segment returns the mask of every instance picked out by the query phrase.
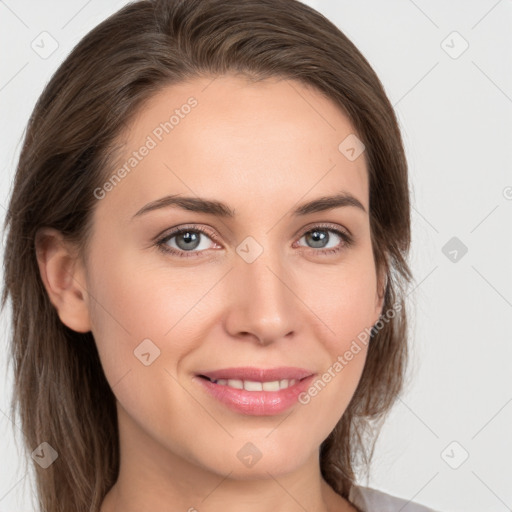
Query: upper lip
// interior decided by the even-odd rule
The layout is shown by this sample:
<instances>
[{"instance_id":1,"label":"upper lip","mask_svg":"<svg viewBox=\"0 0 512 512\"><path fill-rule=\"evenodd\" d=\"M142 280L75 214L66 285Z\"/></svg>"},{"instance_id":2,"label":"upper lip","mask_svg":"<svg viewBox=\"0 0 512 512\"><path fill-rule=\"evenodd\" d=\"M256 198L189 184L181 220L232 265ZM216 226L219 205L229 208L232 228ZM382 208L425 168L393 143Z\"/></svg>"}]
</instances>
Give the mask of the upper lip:
<instances>
[{"instance_id":1,"label":"upper lip","mask_svg":"<svg viewBox=\"0 0 512 512\"><path fill-rule=\"evenodd\" d=\"M260 382L268 382L286 379L291 380L291 379L300 380L310 376L315 373L304 368L292 367L279 367L266 369L253 367L233 367L197 373L199 376L203 376L212 380L225 379L242 380Z\"/></svg>"}]
</instances>

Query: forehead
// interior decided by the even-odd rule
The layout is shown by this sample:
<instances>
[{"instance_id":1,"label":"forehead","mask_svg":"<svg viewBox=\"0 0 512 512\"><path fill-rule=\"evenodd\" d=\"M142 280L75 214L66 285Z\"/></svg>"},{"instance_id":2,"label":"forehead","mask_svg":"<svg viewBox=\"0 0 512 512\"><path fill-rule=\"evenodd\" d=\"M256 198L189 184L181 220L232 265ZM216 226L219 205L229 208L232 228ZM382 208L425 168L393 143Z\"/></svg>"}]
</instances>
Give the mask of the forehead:
<instances>
[{"instance_id":1,"label":"forehead","mask_svg":"<svg viewBox=\"0 0 512 512\"><path fill-rule=\"evenodd\" d=\"M121 182L109 196L109 202L128 202L138 205L169 193L175 193L222 198L238 209L255 205L263 206L267 202L297 201L304 196L349 191L368 208L367 172L364 153L354 160L349 160L339 147L346 138L354 135L354 130L346 116L338 106L319 92L296 81L272 79L251 83L245 77L224 76L215 78L202 78L166 87L149 99L132 119L119 141L122 146L113 173L123 165L127 171Z\"/></svg>"}]
</instances>

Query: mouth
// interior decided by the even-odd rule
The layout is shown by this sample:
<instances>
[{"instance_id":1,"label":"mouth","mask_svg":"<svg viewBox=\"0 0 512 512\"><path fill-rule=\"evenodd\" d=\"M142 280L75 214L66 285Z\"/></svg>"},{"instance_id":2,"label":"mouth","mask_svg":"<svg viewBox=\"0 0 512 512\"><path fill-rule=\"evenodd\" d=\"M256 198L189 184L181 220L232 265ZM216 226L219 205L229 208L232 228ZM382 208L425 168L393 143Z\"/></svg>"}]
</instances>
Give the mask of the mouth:
<instances>
[{"instance_id":1,"label":"mouth","mask_svg":"<svg viewBox=\"0 0 512 512\"><path fill-rule=\"evenodd\" d=\"M219 370L199 372L195 375L195 380L201 384L201 388L211 397L234 411L245 415L268 416L279 414L284 412L297 404L298 398L311 384L315 377L316 373L302 368L284 367L269 369L263 369L251 367L229 368Z\"/></svg>"},{"instance_id":2,"label":"mouth","mask_svg":"<svg viewBox=\"0 0 512 512\"><path fill-rule=\"evenodd\" d=\"M203 375L199 375L199 377L207 380L215 384L241 390L252 391L279 391L293 386L298 382L299 382L309 377L305 377L302 379L285 379L269 381L256 381L236 379L212 379Z\"/></svg>"},{"instance_id":3,"label":"mouth","mask_svg":"<svg viewBox=\"0 0 512 512\"><path fill-rule=\"evenodd\" d=\"M242 368L230 368L201 373L196 376L219 386L225 386L230 388L252 392L264 391L277 392L289 388L313 375L313 372L302 368L284 367L269 369L263 369L248 367Z\"/></svg>"}]
</instances>

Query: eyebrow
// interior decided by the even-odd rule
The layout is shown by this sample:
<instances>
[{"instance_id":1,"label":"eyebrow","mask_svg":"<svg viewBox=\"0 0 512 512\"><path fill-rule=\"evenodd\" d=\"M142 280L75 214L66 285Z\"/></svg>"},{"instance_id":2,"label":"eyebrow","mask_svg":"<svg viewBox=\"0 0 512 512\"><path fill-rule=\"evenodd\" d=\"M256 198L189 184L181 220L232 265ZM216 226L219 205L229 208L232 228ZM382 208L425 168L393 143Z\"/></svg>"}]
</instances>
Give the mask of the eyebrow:
<instances>
[{"instance_id":1,"label":"eyebrow","mask_svg":"<svg viewBox=\"0 0 512 512\"><path fill-rule=\"evenodd\" d=\"M188 197L176 195L168 195L147 204L135 213L132 218L138 217L152 211L163 208L174 206L189 211L213 215L223 218L234 218L236 215L235 211L231 209L224 203L218 201L195 197ZM343 192L335 195L321 197L298 206L291 212L295 216L303 216L313 213L320 212L342 207L354 207L361 210L366 213L366 209L358 199L349 193Z\"/></svg>"}]
</instances>

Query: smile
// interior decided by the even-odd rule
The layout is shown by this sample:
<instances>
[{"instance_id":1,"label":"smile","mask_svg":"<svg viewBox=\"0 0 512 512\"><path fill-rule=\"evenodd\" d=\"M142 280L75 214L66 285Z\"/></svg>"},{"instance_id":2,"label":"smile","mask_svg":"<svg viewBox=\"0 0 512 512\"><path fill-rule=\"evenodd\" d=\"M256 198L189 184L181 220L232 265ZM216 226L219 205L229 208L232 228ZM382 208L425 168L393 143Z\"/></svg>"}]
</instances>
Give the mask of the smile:
<instances>
[{"instance_id":1,"label":"smile","mask_svg":"<svg viewBox=\"0 0 512 512\"><path fill-rule=\"evenodd\" d=\"M249 367L234 367L215 370L198 372L194 379L208 396L219 402L233 411L246 415L266 416L279 414L298 404L298 396L308 388L315 377L315 372L303 368L291 367L280 367L268 369Z\"/></svg>"},{"instance_id":2,"label":"smile","mask_svg":"<svg viewBox=\"0 0 512 512\"><path fill-rule=\"evenodd\" d=\"M207 379L214 383L223 386L227 386L231 388L249 391L267 391L274 392L292 387L297 381L296 379L286 379L262 382L257 381L233 379Z\"/></svg>"}]
</instances>

